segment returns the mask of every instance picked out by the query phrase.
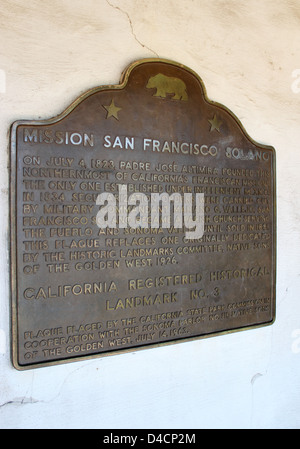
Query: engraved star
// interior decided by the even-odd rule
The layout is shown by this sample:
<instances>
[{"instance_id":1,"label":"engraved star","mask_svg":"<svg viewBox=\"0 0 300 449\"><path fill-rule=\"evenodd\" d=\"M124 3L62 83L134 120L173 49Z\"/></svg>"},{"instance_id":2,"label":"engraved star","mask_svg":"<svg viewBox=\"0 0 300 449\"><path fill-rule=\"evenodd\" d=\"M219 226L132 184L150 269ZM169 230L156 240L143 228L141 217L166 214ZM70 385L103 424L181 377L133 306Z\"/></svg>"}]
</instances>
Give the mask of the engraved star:
<instances>
[{"instance_id":1,"label":"engraved star","mask_svg":"<svg viewBox=\"0 0 300 449\"><path fill-rule=\"evenodd\" d=\"M223 122L219 119L217 118L216 113L213 118L208 120L211 125L210 133L211 131L218 130L216 131L220 132L220 126L221 126Z\"/></svg>"},{"instance_id":2,"label":"engraved star","mask_svg":"<svg viewBox=\"0 0 300 449\"><path fill-rule=\"evenodd\" d=\"M118 113L122 108L117 107L114 102L114 99L112 99L111 104L108 106L104 106L103 104L103 107L107 110L107 114L106 119L110 118L108 117L113 117L118 120L119 120L118 115Z\"/></svg>"}]
</instances>

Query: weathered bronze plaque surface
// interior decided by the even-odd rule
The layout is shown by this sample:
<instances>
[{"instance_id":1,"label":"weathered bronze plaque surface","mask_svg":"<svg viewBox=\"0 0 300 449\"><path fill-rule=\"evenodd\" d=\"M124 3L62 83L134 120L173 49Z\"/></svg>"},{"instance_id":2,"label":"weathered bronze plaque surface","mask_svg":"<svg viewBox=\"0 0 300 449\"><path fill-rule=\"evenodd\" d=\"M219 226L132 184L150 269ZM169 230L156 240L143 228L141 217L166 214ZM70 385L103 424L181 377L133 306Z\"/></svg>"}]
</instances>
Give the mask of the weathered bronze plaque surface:
<instances>
[{"instance_id":1,"label":"weathered bronze plaque surface","mask_svg":"<svg viewBox=\"0 0 300 449\"><path fill-rule=\"evenodd\" d=\"M137 61L127 69L120 84L92 89L77 100L61 115L50 120L14 122L11 133L11 242L13 361L15 368L25 369L197 338L270 324L275 319L275 152L273 148L256 143L249 137L236 117L225 107L208 100L201 79L186 67L169 61L157 59ZM192 195L204 193L204 235L200 238L188 239L186 225L165 227L120 225L113 228L100 228L95 220L101 208L96 198L105 191L115 198L117 206L120 186L126 189L129 204L126 213L130 211L130 195L141 192L149 199L153 193Z\"/></svg>"}]
</instances>

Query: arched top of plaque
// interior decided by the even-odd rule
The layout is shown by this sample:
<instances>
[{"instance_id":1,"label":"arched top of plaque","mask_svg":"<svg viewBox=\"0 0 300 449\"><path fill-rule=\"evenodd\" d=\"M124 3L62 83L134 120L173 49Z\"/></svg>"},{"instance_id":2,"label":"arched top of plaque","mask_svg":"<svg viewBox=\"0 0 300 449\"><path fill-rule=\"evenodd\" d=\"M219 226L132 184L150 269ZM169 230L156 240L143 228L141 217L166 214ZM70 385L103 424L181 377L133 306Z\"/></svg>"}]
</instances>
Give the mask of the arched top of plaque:
<instances>
[{"instance_id":1,"label":"arched top of plaque","mask_svg":"<svg viewBox=\"0 0 300 449\"><path fill-rule=\"evenodd\" d=\"M104 85L90 89L79 97L65 110L57 116L49 119L35 121L21 120L14 123L12 129L15 131L19 125L36 125L47 126L63 121L79 123L84 131L93 131L95 127L110 130L117 129L119 135L135 135L141 132L146 136L155 135L157 139L175 137L188 142L199 142L225 144L227 148L234 149L233 158L250 160L258 156L254 151L258 148L274 152L274 148L254 141L248 134L237 117L225 106L208 99L205 87L201 79L194 71L179 63L165 59L154 58L139 60L128 66L121 75L120 85ZM74 145L80 145L84 140L84 136L77 132L73 136ZM39 135L39 143L52 143L53 136L45 136ZM155 147L157 152L163 149ZM14 141L14 131L11 139ZM246 143L248 151L244 149Z\"/></svg>"}]
</instances>

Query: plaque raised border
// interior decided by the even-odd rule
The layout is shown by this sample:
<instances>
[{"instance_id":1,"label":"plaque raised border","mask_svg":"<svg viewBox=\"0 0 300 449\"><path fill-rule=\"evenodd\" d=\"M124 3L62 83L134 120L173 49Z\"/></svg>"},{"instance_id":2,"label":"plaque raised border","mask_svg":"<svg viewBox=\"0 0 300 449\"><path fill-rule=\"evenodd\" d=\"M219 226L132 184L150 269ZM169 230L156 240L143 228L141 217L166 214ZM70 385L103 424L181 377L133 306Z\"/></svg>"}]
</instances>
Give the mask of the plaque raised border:
<instances>
[{"instance_id":1,"label":"plaque raised border","mask_svg":"<svg viewBox=\"0 0 300 449\"><path fill-rule=\"evenodd\" d=\"M276 184L275 151L273 147L257 143L246 132L238 118L223 105L208 99L203 81L195 72L179 63L157 58L136 61L123 72L120 84L96 87L81 95L63 112L54 118L43 120L19 120L13 123L11 129L10 188L12 361L15 369L24 370L189 341L269 325L275 321L276 281ZM139 161L135 167L142 180L139 185L149 185L147 175L152 176L152 185L162 185L165 190L171 175L181 175L181 180L173 183L180 192L202 192L210 198L207 204L209 219L205 224L213 229L207 240L199 240L195 249L203 251L197 260L195 254L172 257L185 241L182 234L167 233L164 242L172 242L173 250L164 247L163 256L155 259L160 266L154 268L149 257L149 266L130 271L117 270L121 286L115 299L104 292L107 312L100 311L95 300L96 293L91 294L91 272L86 288L87 302L95 313L93 322L90 313L87 323L80 315L85 316L85 306L77 301L71 322L65 321L59 314L66 314L67 306L45 306L61 296L71 303L72 293L75 300L81 287L75 288L70 281L64 285L64 277L77 277L70 259L65 263L64 255L56 242L65 242L70 254L69 238L55 240L46 224L35 227L38 215L41 219L45 203L64 205L64 201L70 202L70 192L67 200L48 195L49 178L45 181L43 173L35 178L35 163L46 154L51 171L51 153L55 143L61 146L59 169L68 169L76 158L84 160L84 143L96 153L88 158L89 169L94 160L103 161L104 147L113 152L106 158L113 163L113 167L101 167L111 185L116 172L134 174L133 168L121 170L121 157L127 162ZM117 234L114 242L119 250L124 243L130 248L133 234L127 239ZM126 284L135 296L126 308L122 293ZM135 313L141 297L149 287L150 293L141 312ZM149 232L148 246L153 248L163 241ZM214 221L214 217L222 217L222 211L236 218L231 222ZM126 123L124 111L129 104L141 106L139 110L129 112ZM153 178L154 164L165 164L157 176ZM75 127L84 117L87 134ZM215 242L215 254L208 254L208 242ZM55 292L42 283L47 278L46 283L59 284ZM193 265L183 273L178 267L188 265L187 256ZM69 181L67 188L86 194ZM123 130L111 137L124 118ZM54 272L58 265L65 265L66 272ZM240 197L241 207L237 201L230 209L230 200ZM70 131L63 125L59 131L54 126L67 124L71 123ZM133 142L140 154L132 157ZM90 134L99 121L94 141ZM20 178L26 172L32 173L33 178ZM102 125L105 129L101 144L99 138ZM261 221L246 221L255 216L261 217ZM88 228L82 226L76 230L79 234ZM73 165L74 172L85 167ZM146 279L151 279L151 287L146 286ZM226 181L231 186L225 194ZM214 266L215 260L220 260L220 266ZM104 280L110 278L106 269ZM161 121L157 121L158 114L162 114ZM197 172L197 164L204 170ZM185 187L178 187L181 182L186 183ZM163 132L168 125L169 134ZM153 135L156 125L159 131ZM249 267L245 267L249 255ZM150 164L146 172L145 163ZM149 113L149 123L145 118Z\"/></svg>"}]
</instances>

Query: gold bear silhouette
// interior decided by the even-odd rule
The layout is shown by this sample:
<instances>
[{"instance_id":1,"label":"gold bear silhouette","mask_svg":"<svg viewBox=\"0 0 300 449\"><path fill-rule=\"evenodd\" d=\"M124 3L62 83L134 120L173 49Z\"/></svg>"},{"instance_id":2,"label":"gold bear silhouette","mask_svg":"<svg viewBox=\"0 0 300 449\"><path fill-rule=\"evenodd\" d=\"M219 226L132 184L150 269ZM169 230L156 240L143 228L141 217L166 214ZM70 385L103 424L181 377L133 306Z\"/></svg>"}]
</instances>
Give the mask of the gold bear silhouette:
<instances>
[{"instance_id":1,"label":"gold bear silhouette","mask_svg":"<svg viewBox=\"0 0 300 449\"><path fill-rule=\"evenodd\" d=\"M160 73L156 75L151 77L150 77L146 86L148 88L157 88L156 92L153 96L161 97L166 99L167 94L175 94L171 99L180 100L188 101L188 96L186 90L186 85L181 79L173 77L169 77Z\"/></svg>"}]
</instances>

